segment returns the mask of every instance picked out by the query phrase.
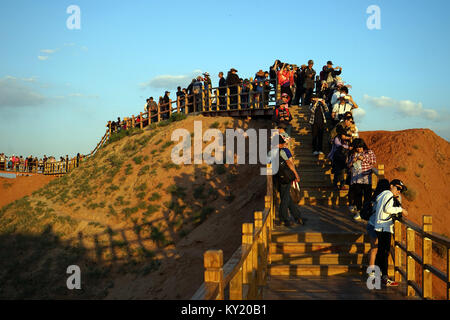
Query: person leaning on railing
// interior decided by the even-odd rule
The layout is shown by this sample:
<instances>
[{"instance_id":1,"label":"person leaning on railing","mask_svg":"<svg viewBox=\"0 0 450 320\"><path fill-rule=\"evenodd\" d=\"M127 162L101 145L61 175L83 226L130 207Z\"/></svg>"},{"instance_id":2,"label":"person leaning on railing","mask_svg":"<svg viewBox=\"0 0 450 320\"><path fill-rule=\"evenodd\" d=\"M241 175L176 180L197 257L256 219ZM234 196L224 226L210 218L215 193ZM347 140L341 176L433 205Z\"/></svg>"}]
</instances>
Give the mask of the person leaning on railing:
<instances>
[{"instance_id":1,"label":"person leaning on railing","mask_svg":"<svg viewBox=\"0 0 450 320\"><path fill-rule=\"evenodd\" d=\"M383 192L376 198L375 221L374 229L377 235L378 243L378 249L375 261L375 264L380 268L382 276L382 283L386 286L398 286L397 282L393 281L388 278L388 256L390 251L391 239L393 233L394 219L401 218L402 215L407 217L408 213L407 210L401 207L400 201L398 201L401 193L406 191L407 189L401 180L395 179L390 182L390 189Z\"/></svg>"}]
</instances>

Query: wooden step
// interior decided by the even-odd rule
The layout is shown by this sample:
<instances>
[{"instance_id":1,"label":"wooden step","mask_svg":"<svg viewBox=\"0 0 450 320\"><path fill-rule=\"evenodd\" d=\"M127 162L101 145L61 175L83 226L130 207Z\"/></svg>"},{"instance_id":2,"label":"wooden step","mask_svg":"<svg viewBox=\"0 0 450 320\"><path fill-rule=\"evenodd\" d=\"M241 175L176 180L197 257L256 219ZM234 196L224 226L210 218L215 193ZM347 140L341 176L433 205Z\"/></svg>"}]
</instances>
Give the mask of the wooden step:
<instances>
[{"instance_id":1,"label":"wooden step","mask_svg":"<svg viewBox=\"0 0 450 320\"><path fill-rule=\"evenodd\" d=\"M301 206L304 205L318 205L337 206L348 206L349 204L348 199L346 198L308 198L302 197L298 203L297 204Z\"/></svg>"},{"instance_id":2,"label":"wooden step","mask_svg":"<svg viewBox=\"0 0 450 320\"><path fill-rule=\"evenodd\" d=\"M285 253L283 254L318 253L368 253L370 249L370 243L324 243L307 243L289 242L284 243L270 243L270 253L274 254Z\"/></svg>"},{"instance_id":3,"label":"wooden step","mask_svg":"<svg viewBox=\"0 0 450 320\"><path fill-rule=\"evenodd\" d=\"M272 254L270 257L272 265L294 265L298 264L309 265L335 265L368 264L368 260L369 256L368 254L314 254L306 253L304 254Z\"/></svg>"},{"instance_id":4,"label":"wooden step","mask_svg":"<svg viewBox=\"0 0 450 320\"><path fill-rule=\"evenodd\" d=\"M344 265L316 265L299 264L295 265L269 265L269 274L272 276L289 276L293 277L298 276L330 276L346 274L349 275L361 275L366 274L367 265L356 264ZM394 269L392 265L389 265L388 273L392 273L393 269Z\"/></svg>"},{"instance_id":5,"label":"wooden step","mask_svg":"<svg viewBox=\"0 0 450 320\"><path fill-rule=\"evenodd\" d=\"M269 265L269 274L273 276L330 276L342 274L346 274L361 275L366 271L367 267L360 265L318 265L299 264L295 265Z\"/></svg>"},{"instance_id":6,"label":"wooden step","mask_svg":"<svg viewBox=\"0 0 450 320\"><path fill-rule=\"evenodd\" d=\"M288 242L292 243L296 242L317 243L359 243L368 242L369 240L368 236L364 233L333 233L311 232L301 232L303 233L293 232L276 231L272 233L272 242L284 243Z\"/></svg>"}]
</instances>

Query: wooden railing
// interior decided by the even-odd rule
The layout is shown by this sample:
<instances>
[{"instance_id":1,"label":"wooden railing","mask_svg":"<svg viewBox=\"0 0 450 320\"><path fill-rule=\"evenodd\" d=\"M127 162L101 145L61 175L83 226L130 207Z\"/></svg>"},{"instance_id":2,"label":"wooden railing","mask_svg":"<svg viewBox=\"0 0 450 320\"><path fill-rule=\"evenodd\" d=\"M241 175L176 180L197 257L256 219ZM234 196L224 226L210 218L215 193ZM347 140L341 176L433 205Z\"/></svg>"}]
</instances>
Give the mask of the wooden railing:
<instances>
[{"instance_id":1,"label":"wooden railing","mask_svg":"<svg viewBox=\"0 0 450 320\"><path fill-rule=\"evenodd\" d=\"M228 299L233 300L262 299L263 289L266 285L268 272L268 266L270 262L269 248L271 235L275 216L273 190L271 168L270 163L267 167L267 192L265 198L265 206L264 211L258 211L254 212L254 223L244 223L242 226L242 244L234 253L224 266L223 261L223 255L222 250L209 250L204 253L204 282L191 299L194 300L219 300Z\"/></svg>"},{"instance_id":2,"label":"wooden railing","mask_svg":"<svg viewBox=\"0 0 450 320\"><path fill-rule=\"evenodd\" d=\"M280 97L280 86L276 83L274 87L264 88L263 92L256 97L257 92L252 90L254 89L250 84L248 92L243 92L240 85L221 87L214 87L206 89L202 86L200 92L195 94L179 96L173 102L170 98L168 103L157 103L156 110L149 110L145 112L140 112L138 116L133 115L122 120L120 124L120 130L134 128L143 128L152 123L158 122L168 119L174 113L180 113L187 114L200 112L205 113L215 111L225 111L255 109L267 109L272 108ZM111 121L109 121L107 126L111 135L115 131L111 125ZM221 91L227 93L221 95ZM230 93L235 90L237 93Z\"/></svg>"},{"instance_id":3,"label":"wooden railing","mask_svg":"<svg viewBox=\"0 0 450 320\"><path fill-rule=\"evenodd\" d=\"M423 215L422 228L405 218L395 221L394 228L394 260L395 280L400 281L404 280L407 284L407 296L415 296L416 294L420 297L426 299L433 299L433 275L446 284L446 299L450 300L450 239L432 232L432 217L428 215ZM433 266L433 246L443 248L442 256L446 259L445 263L447 268L446 273ZM416 234L422 242L422 253L420 256L416 251ZM420 284L416 277L416 263L422 268L422 280ZM406 229L406 244L403 240L402 235L403 229ZM404 266L403 262L404 255L406 255L406 262Z\"/></svg>"}]
</instances>

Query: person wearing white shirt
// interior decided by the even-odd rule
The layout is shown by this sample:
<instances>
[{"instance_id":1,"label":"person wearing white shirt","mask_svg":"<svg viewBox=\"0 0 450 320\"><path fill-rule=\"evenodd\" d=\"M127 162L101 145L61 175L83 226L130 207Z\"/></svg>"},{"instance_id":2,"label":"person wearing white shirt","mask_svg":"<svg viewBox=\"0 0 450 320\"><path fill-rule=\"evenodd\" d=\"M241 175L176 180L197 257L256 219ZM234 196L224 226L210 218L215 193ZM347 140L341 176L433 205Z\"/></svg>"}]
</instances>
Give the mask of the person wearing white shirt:
<instances>
[{"instance_id":1,"label":"person wearing white shirt","mask_svg":"<svg viewBox=\"0 0 450 320\"><path fill-rule=\"evenodd\" d=\"M408 190L401 180L395 179L390 182L390 190L383 191L376 199L374 222L374 229L377 235L378 243L378 249L375 260L375 264L379 267L381 271L383 284L387 286L398 286L398 283L393 281L388 278L388 257L390 250L391 237L393 233L394 222L393 218L397 216L401 213L404 217L408 215L407 210L401 207L401 205L398 200L400 193Z\"/></svg>"},{"instance_id":2,"label":"person wearing white shirt","mask_svg":"<svg viewBox=\"0 0 450 320\"><path fill-rule=\"evenodd\" d=\"M352 112L353 108L354 109L359 107L350 95L341 95L339 98L339 102L333 105L331 116L335 124L339 122L343 117L346 112Z\"/></svg>"}]
</instances>

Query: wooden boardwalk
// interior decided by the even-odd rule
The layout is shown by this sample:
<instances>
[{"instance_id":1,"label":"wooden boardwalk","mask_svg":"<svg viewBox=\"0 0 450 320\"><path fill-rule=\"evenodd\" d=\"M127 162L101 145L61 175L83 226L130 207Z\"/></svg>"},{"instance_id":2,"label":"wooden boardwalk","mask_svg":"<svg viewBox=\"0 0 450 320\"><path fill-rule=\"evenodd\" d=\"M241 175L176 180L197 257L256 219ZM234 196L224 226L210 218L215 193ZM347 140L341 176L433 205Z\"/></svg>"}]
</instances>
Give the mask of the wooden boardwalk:
<instances>
[{"instance_id":1,"label":"wooden boardwalk","mask_svg":"<svg viewBox=\"0 0 450 320\"><path fill-rule=\"evenodd\" d=\"M312 155L312 139L308 122L309 112L306 106L292 106L293 119L293 137L295 141L292 146L295 163L301 179L300 184L303 197L300 203L303 215L306 221L305 225L288 227L280 226L273 228L269 253L270 259L268 282L263 293L263 298L273 300L280 299L287 300L291 299L348 300L382 300L405 299L406 286L402 285L396 288L384 288L377 290L368 290L366 283L367 277L366 272L370 247L366 233L366 223L353 221L353 216L347 209L347 191L336 191L332 186L332 177L330 164L323 154L319 157ZM394 273L391 265L390 273Z\"/></svg>"},{"instance_id":2,"label":"wooden boardwalk","mask_svg":"<svg viewBox=\"0 0 450 320\"><path fill-rule=\"evenodd\" d=\"M307 220L304 226L296 225L288 228L283 226L276 227L272 235L271 253L271 262L268 283L263 294L264 299L273 300L287 300L291 299L308 300L312 299L327 300L398 300L405 299L406 286L402 284L397 288L383 288L379 290L368 290L366 283L367 278L365 271L367 265L368 251L370 246L365 235L365 224L361 222L355 222L345 208L336 207L334 208L320 205L312 206L301 206L303 215Z\"/></svg>"}]
</instances>

